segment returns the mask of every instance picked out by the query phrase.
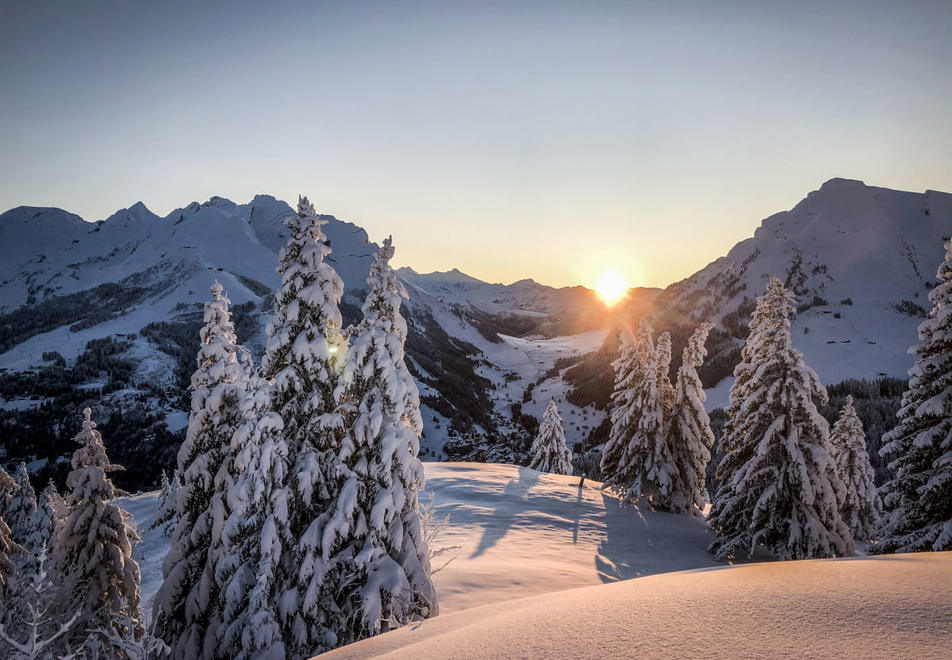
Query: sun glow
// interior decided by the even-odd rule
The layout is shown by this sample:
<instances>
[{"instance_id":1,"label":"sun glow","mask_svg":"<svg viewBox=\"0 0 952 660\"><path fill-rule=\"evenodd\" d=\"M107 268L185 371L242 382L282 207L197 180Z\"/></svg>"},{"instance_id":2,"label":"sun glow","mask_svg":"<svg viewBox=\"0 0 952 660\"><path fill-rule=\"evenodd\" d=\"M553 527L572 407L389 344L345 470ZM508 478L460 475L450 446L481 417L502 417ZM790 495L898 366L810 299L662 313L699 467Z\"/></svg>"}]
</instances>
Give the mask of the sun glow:
<instances>
[{"instance_id":1,"label":"sun glow","mask_svg":"<svg viewBox=\"0 0 952 660\"><path fill-rule=\"evenodd\" d=\"M617 270L611 269L602 272L596 281L595 286L595 290L597 294L603 301L606 305L610 306L616 303L624 297L627 292L628 288L626 280Z\"/></svg>"}]
</instances>

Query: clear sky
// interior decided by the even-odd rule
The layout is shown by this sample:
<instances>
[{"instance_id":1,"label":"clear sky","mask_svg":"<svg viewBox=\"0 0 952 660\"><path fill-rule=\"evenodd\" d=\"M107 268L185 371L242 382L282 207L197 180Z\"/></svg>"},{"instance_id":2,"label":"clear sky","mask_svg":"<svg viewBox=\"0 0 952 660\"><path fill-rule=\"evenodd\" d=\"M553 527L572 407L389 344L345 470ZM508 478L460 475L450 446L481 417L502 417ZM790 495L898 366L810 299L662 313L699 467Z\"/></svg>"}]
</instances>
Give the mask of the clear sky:
<instances>
[{"instance_id":1,"label":"clear sky","mask_svg":"<svg viewBox=\"0 0 952 660\"><path fill-rule=\"evenodd\" d=\"M0 0L0 211L17 205L60 206L93 221L142 199L157 214L217 194L242 203L263 192L292 202L303 192L323 211L366 227L374 241L393 233L398 263L423 271L458 268L482 279L507 282L527 277L552 285L592 284L603 267L617 267L633 284L662 286L689 275L752 234L762 218L791 206L830 177L840 176L898 189L952 191L952 2L459 2L57 2Z\"/></svg>"}]
</instances>

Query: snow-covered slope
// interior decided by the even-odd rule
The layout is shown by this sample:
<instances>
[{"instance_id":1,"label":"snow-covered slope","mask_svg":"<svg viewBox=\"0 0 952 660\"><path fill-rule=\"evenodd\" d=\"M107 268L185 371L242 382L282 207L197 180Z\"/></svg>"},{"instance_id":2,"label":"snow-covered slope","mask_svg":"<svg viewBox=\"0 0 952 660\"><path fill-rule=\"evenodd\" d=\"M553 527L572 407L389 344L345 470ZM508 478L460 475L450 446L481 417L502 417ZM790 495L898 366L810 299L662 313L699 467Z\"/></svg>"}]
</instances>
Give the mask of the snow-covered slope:
<instances>
[{"instance_id":1,"label":"snow-covered slope","mask_svg":"<svg viewBox=\"0 0 952 660\"><path fill-rule=\"evenodd\" d=\"M790 210L766 218L751 238L737 244L729 253L688 278L667 288L658 298L657 314L672 319L713 320L723 323L745 300L761 295L771 274L779 277L798 294L801 309L793 326L794 342L827 385L851 377L904 376L911 363L906 349L916 341L916 327L930 307L927 298L943 255L943 242L952 232L952 195L940 192L911 193L868 186L859 181L833 178ZM744 321L753 307L749 306L739 314ZM734 333L739 344L744 331Z\"/></svg>"},{"instance_id":2,"label":"snow-covered slope","mask_svg":"<svg viewBox=\"0 0 952 660\"><path fill-rule=\"evenodd\" d=\"M798 561L746 565L715 570L678 572L506 602L448 614L320 655L326 659L407 658L418 660L450 658L747 658L826 657L849 658L948 658L952 640L952 552L853 559Z\"/></svg>"},{"instance_id":3,"label":"snow-covered slope","mask_svg":"<svg viewBox=\"0 0 952 660\"><path fill-rule=\"evenodd\" d=\"M426 463L426 499L432 494L439 517L449 516L449 524L434 547L454 547L435 563L453 559L434 576L441 604L441 616L337 650L325 657L364 658L386 655L415 658L588 657L946 657L952 635L952 552L872 558L751 564L721 570L706 549L712 537L701 520L624 507L589 481L579 490L578 478L544 474L516 466L463 463ZM145 531L158 506L155 492L123 499L144 537L135 554L141 568L143 602L147 604L161 582L161 563L169 542L156 531Z\"/></svg>"},{"instance_id":4,"label":"snow-covered slope","mask_svg":"<svg viewBox=\"0 0 952 660\"><path fill-rule=\"evenodd\" d=\"M511 465L471 463L424 463L426 480L423 503L432 497L437 518L450 517L446 530L433 545L452 548L435 561L436 566L451 561L434 576L443 615L479 606L589 585L593 585L662 572L718 565L705 549L713 538L700 520L619 506L617 500L599 490L600 483L588 481L579 490L577 477L545 474ZM135 555L141 567L143 603L147 603L161 583L161 563L169 541L157 531L147 530L157 511L157 492L124 498L122 505L133 514L143 539Z\"/></svg>"}]
</instances>

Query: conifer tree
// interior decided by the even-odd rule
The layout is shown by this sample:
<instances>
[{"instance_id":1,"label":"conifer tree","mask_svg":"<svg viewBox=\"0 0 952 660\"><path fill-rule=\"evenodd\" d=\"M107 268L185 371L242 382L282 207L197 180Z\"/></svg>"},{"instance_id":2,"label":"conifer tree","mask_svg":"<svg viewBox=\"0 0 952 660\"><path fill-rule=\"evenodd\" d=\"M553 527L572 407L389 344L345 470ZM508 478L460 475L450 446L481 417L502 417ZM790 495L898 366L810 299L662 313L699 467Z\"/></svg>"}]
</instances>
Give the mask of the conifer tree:
<instances>
[{"instance_id":1,"label":"conifer tree","mask_svg":"<svg viewBox=\"0 0 952 660\"><path fill-rule=\"evenodd\" d=\"M880 531L880 540L872 549L877 552L910 552L928 550L940 551L952 549L952 239L945 244L946 256L937 273L938 283L928 297L933 305L929 318L918 326L919 343L909 351L919 357L910 371L908 387L903 396L897 426L885 436L880 454L889 460L889 466L895 476L882 487L884 514Z\"/></svg>"},{"instance_id":2,"label":"conifer tree","mask_svg":"<svg viewBox=\"0 0 952 660\"><path fill-rule=\"evenodd\" d=\"M721 484L708 519L718 538L710 547L718 558L751 556L759 547L782 559L840 556L853 554L852 537L838 510L846 492L837 472L829 439L829 426L816 409L814 398L825 404L827 396L815 373L803 362L802 355L791 346L790 326L796 300L777 278L770 278L766 294L758 299L751 323L751 331L735 373L735 382L730 391L729 420L721 443L726 454L717 471Z\"/></svg>"},{"instance_id":3,"label":"conifer tree","mask_svg":"<svg viewBox=\"0 0 952 660\"><path fill-rule=\"evenodd\" d=\"M47 498L53 512L53 516L54 526L59 521L65 518L68 513L68 506L65 499L58 491L52 479L50 479L44 491L47 495Z\"/></svg>"},{"instance_id":4,"label":"conifer tree","mask_svg":"<svg viewBox=\"0 0 952 660\"><path fill-rule=\"evenodd\" d=\"M11 500L17 488L16 482L0 464L0 518L6 519L10 517L10 513L9 509Z\"/></svg>"},{"instance_id":5,"label":"conifer tree","mask_svg":"<svg viewBox=\"0 0 952 660\"><path fill-rule=\"evenodd\" d=\"M657 390L664 420L669 419L673 412L676 395L675 388L670 381L670 367L672 356L671 334L666 331L659 335L656 345L657 364L656 375L658 381Z\"/></svg>"},{"instance_id":6,"label":"conifer tree","mask_svg":"<svg viewBox=\"0 0 952 660\"><path fill-rule=\"evenodd\" d=\"M169 479L164 469L161 474L159 502L159 508L156 517L150 525L150 529L156 529L161 528L163 536L170 536L176 522L177 514L178 493L181 486L178 470L173 471L173 479Z\"/></svg>"},{"instance_id":7,"label":"conifer tree","mask_svg":"<svg viewBox=\"0 0 952 660\"><path fill-rule=\"evenodd\" d=\"M139 541L137 532L130 522L130 516L115 503L115 490L106 473L122 468L110 463L100 434L91 418L91 408L85 408L82 431L74 438L82 446L73 453L71 471L67 478L69 514L57 528L53 546L53 561L57 574L63 578L59 597L63 620L75 613L80 613L69 630L61 639L67 649L80 649L93 629L111 629L117 638L134 642L143 635L139 593L139 567L132 557L133 544ZM107 657L122 657L118 652Z\"/></svg>"},{"instance_id":8,"label":"conifer tree","mask_svg":"<svg viewBox=\"0 0 952 660\"><path fill-rule=\"evenodd\" d=\"M613 396L619 404L612 412L612 436L618 428L619 438L627 438L627 443L621 453L617 469L614 474L606 475L605 485L619 493L623 502L631 502L641 499L653 505L663 503L673 483L673 470L672 459L664 442L663 431L663 411L658 389L658 354L653 343L651 326L644 320L639 327L635 350L638 368L624 384L628 389L617 397Z\"/></svg>"},{"instance_id":9,"label":"conifer tree","mask_svg":"<svg viewBox=\"0 0 952 660\"><path fill-rule=\"evenodd\" d=\"M286 246L281 251L278 269L283 281L275 296L275 315L268 328L269 337L264 362L264 376L273 382L272 405L283 421L290 466L287 522L292 543L282 555L278 573L281 626L288 654L293 657L312 655L337 645L336 634L326 619L334 615L327 591L319 596L305 593L315 573L307 574L308 569L322 575L323 569L304 568L313 562L309 556L322 551L321 540L338 495L338 453L343 426L334 393L347 346L341 333L342 318L338 307L344 284L326 259L331 251L321 228L327 222L319 217L306 198L299 199L297 214L285 220L290 232Z\"/></svg>"},{"instance_id":10,"label":"conifer tree","mask_svg":"<svg viewBox=\"0 0 952 660\"><path fill-rule=\"evenodd\" d=\"M34 567L21 574L8 598L3 599L7 615L0 625L0 657L11 657L20 660L49 660L55 657L68 657L57 652L58 640L70 630L82 614L82 611L57 615L58 590L47 568L47 546L39 548ZM61 647L59 651L73 651Z\"/></svg>"},{"instance_id":11,"label":"conifer tree","mask_svg":"<svg viewBox=\"0 0 952 660\"><path fill-rule=\"evenodd\" d=\"M344 597L337 599L344 625L337 643L345 643L438 614L436 592L430 577L430 557L421 522L419 496L424 484L423 466L418 457L422 424L417 387L405 363L406 323L399 310L406 292L389 263L395 251L388 237L375 257L368 280L369 292L362 308L363 315L347 357L338 390L348 429L341 446L340 469L344 480L334 514L319 540L325 551L320 555L314 553L308 556L302 572L313 575L314 583L305 593L305 606L317 607L320 579L335 584ZM348 584L348 577L353 571L357 578Z\"/></svg>"},{"instance_id":12,"label":"conifer tree","mask_svg":"<svg viewBox=\"0 0 952 660\"><path fill-rule=\"evenodd\" d=\"M609 437L603 450L600 467L605 483L618 473L624 453L633 434L637 421L633 408L635 389L635 384L639 382L643 376L637 349L637 342L631 330L627 328L620 333L619 340L618 356L612 363L614 374L614 384L611 398L610 415L611 427Z\"/></svg>"},{"instance_id":13,"label":"conifer tree","mask_svg":"<svg viewBox=\"0 0 952 660\"><path fill-rule=\"evenodd\" d=\"M4 599L8 597L9 580L15 572L14 559L26 552L11 537L11 531L1 514L0 517L0 596ZM4 469L0 466L0 497L5 493L12 493L16 486L14 481ZM2 620L2 613L0 613L0 620Z\"/></svg>"},{"instance_id":14,"label":"conifer tree","mask_svg":"<svg viewBox=\"0 0 952 660\"><path fill-rule=\"evenodd\" d=\"M37 509L33 528L34 534L31 543L31 550L35 556L39 556L41 548L49 548L52 543L53 535L58 519L53 507L52 492L55 492L55 487L51 493L52 483L39 494Z\"/></svg>"},{"instance_id":15,"label":"conifer tree","mask_svg":"<svg viewBox=\"0 0 952 660\"><path fill-rule=\"evenodd\" d=\"M571 452L567 447L562 420L555 402L552 398L545 411L539 430L530 450L532 457L529 467L537 471L566 475L571 475L573 470Z\"/></svg>"},{"instance_id":16,"label":"conifer tree","mask_svg":"<svg viewBox=\"0 0 952 660\"><path fill-rule=\"evenodd\" d=\"M229 496L231 512L223 531L224 544L232 550L219 569L219 579L222 585L223 624L219 632L220 656L239 660L283 660L286 656L278 612L279 598L277 572L283 552L288 552L291 544L287 519L289 494L286 484L288 469L288 450L283 435L283 420L271 408L270 384L249 368L249 378L242 404L243 421L233 439L240 474Z\"/></svg>"},{"instance_id":17,"label":"conifer tree","mask_svg":"<svg viewBox=\"0 0 952 660\"><path fill-rule=\"evenodd\" d=\"M237 359L238 346L223 287L216 281L211 288L212 301L205 305L204 326L200 332L201 344L197 359L198 366L191 379L191 410L185 439L178 453L178 470L182 480L176 503L177 521L168 553L163 564L164 580L155 598L154 611L157 633L172 650L173 657L212 658L216 655L218 627L221 621L218 587L215 576L217 563L222 560L221 530L227 517L226 494L231 482L221 476L234 469L231 451L231 439L239 423L239 406L242 390L242 371Z\"/></svg>"},{"instance_id":18,"label":"conifer tree","mask_svg":"<svg viewBox=\"0 0 952 660\"><path fill-rule=\"evenodd\" d=\"M714 437L704 403L706 397L697 370L703 363L706 352L704 345L713 324L704 323L695 330L683 352L682 363L678 373L672 410L665 422L665 442L675 469L672 473L673 483L665 501L659 503L658 507L680 514L700 516L705 504L702 494L705 484L706 467L710 459L710 449L713 445Z\"/></svg>"},{"instance_id":19,"label":"conifer tree","mask_svg":"<svg viewBox=\"0 0 952 660\"><path fill-rule=\"evenodd\" d=\"M841 506L841 515L844 521L849 527L854 539L861 540L868 540L874 537L879 522L881 506L874 482L874 472L868 455L865 434L862 423L853 406L853 396L847 396L846 402L831 432L831 444L833 445L839 474L845 485L846 493Z\"/></svg>"},{"instance_id":20,"label":"conifer tree","mask_svg":"<svg viewBox=\"0 0 952 660\"><path fill-rule=\"evenodd\" d=\"M8 501L5 519L10 529L13 540L31 553L38 549L37 542L34 532L34 527L37 509L37 501L35 492L30 482L29 476L25 462L21 461L18 465L13 478L16 485Z\"/></svg>"}]
</instances>

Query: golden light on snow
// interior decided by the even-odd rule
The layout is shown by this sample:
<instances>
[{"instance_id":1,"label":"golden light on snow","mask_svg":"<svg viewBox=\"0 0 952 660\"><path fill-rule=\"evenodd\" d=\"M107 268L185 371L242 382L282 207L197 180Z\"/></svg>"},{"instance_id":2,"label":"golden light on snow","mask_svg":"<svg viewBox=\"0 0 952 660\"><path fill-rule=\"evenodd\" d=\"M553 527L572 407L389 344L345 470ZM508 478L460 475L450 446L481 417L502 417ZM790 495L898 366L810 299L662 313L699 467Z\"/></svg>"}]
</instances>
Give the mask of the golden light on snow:
<instances>
[{"instance_id":1,"label":"golden light on snow","mask_svg":"<svg viewBox=\"0 0 952 660\"><path fill-rule=\"evenodd\" d=\"M623 298L628 290L628 286L624 277L617 270L611 269L602 272L596 281L595 286L595 291L605 304L611 306Z\"/></svg>"}]
</instances>

